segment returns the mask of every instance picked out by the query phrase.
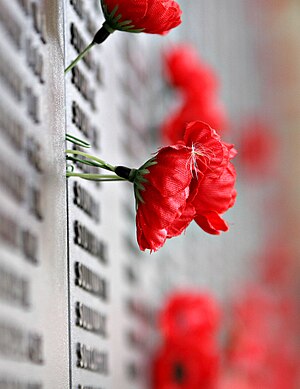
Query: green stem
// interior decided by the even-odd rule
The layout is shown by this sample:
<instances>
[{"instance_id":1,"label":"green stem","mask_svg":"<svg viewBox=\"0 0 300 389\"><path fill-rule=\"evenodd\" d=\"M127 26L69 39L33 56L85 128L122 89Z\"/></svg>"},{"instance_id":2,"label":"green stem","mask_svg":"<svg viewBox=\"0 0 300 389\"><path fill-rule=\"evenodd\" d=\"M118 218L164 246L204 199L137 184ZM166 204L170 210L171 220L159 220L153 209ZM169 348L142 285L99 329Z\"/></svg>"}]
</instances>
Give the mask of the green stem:
<instances>
[{"instance_id":1,"label":"green stem","mask_svg":"<svg viewBox=\"0 0 300 389\"><path fill-rule=\"evenodd\" d=\"M104 175L96 174L80 173L66 172L66 177L79 177L83 179L95 181L126 181L126 180L120 177L113 175Z\"/></svg>"},{"instance_id":2,"label":"green stem","mask_svg":"<svg viewBox=\"0 0 300 389\"><path fill-rule=\"evenodd\" d=\"M84 152L79 151L75 150L66 150L65 153L68 154L80 155L97 162L102 165L98 167L100 167L113 172L115 171L115 167L96 157L91 155Z\"/></svg>"},{"instance_id":3,"label":"green stem","mask_svg":"<svg viewBox=\"0 0 300 389\"><path fill-rule=\"evenodd\" d=\"M64 74L66 74L82 59L86 54L95 44L95 42L92 42L77 56L75 60L73 60L69 66L65 69Z\"/></svg>"},{"instance_id":4,"label":"green stem","mask_svg":"<svg viewBox=\"0 0 300 389\"><path fill-rule=\"evenodd\" d=\"M92 146L87 142L85 142L85 141L75 137L76 136L71 135L67 133L66 136L66 140L71 142L82 147L86 148L90 148Z\"/></svg>"}]
</instances>

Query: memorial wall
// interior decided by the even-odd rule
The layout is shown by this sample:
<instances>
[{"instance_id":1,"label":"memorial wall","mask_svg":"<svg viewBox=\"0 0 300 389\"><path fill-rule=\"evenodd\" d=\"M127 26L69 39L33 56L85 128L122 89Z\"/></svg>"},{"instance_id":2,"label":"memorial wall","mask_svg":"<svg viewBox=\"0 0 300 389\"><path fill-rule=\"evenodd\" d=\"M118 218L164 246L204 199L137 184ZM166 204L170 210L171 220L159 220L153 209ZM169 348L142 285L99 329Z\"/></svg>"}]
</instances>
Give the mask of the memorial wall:
<instances>
[{"instance_id":1,"label":"memorial wall","mask_svg":"<svg viewBox=\"0 0 300 389\"><path fill-rule=\"evenodd\" d=\"M159 128L168 114L178 107L178 97L165 80L162 53L177 42L189 42L197 48L202 58L214 68L220 79L219 97L228 114L228 131L223 133L226 141L239 144L245 118L263 113L271 124L274 119L273 108L266 102L262 68L264 64L256 59L260 49L259 38L264 31L264 20L260 12L247 6L247 2L236 0L225 1L223 5L218 1L182 2L183 24L167 35L133 34L116 31L101 45L97 45L68 73L64 75L64 69L91 41L104 20L99 0L0 0L0 365L0 389L151 389L151 356L159 340L156 327L156 313L165 297L175 288L197 288L209 291L225 305L242 285L255 279L260 268L253 257L263 249L270 229L274 229L274 219L266 216L265 208L272 192L279 190L273 176L258 186L242 177L237 183L238 197L235 207L225 215L231 230L219 236L208 235L194 224L181 236L168 241L157 253L141 252L136 241L135 202L131 182L94 182L75 177L65 178L71 162L66 160L65 150L85 152L85 148L65 140L66 133L90 143L89 152L114 165L141 166L162 144ZM73 167L80 173L101 174L101 169L72 160Z\"/></svg>"}]
</instances>

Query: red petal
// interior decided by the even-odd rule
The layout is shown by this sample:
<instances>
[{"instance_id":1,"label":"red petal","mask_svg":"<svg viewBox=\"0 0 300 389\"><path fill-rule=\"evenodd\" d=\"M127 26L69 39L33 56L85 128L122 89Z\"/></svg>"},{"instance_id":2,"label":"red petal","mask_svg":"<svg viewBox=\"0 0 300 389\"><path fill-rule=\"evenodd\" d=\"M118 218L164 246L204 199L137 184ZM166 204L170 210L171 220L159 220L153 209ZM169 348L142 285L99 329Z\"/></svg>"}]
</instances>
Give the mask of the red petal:
<instances>
[{"instance_id":1,"label":"red petal","mask_svg":"<svg viewBox=\"0 0 300 389\"><path fill-rule=\"evenodd\" d=\"M136 227L137 239L140 250L144 251L148 249L152 251L156 251L163 246L165 242L167 237L167 233L166 229L154 229L150 227L145 221L143 217L142 213L137 213L136 218Z\"/></svg>"},{"instance_id":2,"label":"red petal","mask_svg":"<svg viewBox=\"0 0 300 389\"><path fill-rule=\"evenodd\" d=\"M228 166L224 171L220 178L212 178L204 176L204 178L199 182L197 195L195 197L193 201L197 214L205 214L210 211L214 211L222 214L223 213L233 206L236 196L236 191L234 188L236 177L236 175L234 167L230 162Z\"/></svg>"},{"instance_id":3,"label":"red petal","mask_svg":"<svg viewBox=\"0 0 300 389\"><path fill-rule=\"evenodd\" d=\"M186 200L189 194L189 190L188 187L178 192L175 196L163 197L157 189L149 185L145 191L140 192L143 199L145 203L139 203L138 207L137 214L143 214L143 218L146 223L150 227L154 230L157 229L168 228L181 213L184 208L186 204Z\"/></svg>"},{"instance_id":4,"label":"red petal","mask_svg":"<svg viewBox=\"0 0 300 389\"><path fill-rule=\"evenodd\" d=\"M226 222L222 219L218 213L214 212L211 212L205 215L200 215L195 218L196 223L206 232L212 234L216 235L220 234L221 231L228 231L228 226Z\"/></svg>"},{"instance_id":5,"label":"red petal","mask_svg":"<svg viewBox=\"0 0 300 389\"><path fill-rule=\"evenodd\" d=\"M196 213L194 207L190 204L188 204L185 209L183 213L177 218L175 219L173 223L168 229L168 234L167 238L171 238L180 235L188 226L194 218Z\"/></svg>"},{"instance_id":6,"label":"red petal","mask_svg":"<svg viewBox=\"0 0 300 389\"><path fill-rule=\"evenodd\" d=\"M150 167L149 169L150 173L144 176L149 181L144 185L146 188L150 185L154 186L159 191L161 195L167 197L172 196L188 187L192 177L192 173L189 167L189 162L191 154L190 149L183 146L179 147L166 147L159 150L156 157L157 164Z\"/></svg>"}]
</instances>

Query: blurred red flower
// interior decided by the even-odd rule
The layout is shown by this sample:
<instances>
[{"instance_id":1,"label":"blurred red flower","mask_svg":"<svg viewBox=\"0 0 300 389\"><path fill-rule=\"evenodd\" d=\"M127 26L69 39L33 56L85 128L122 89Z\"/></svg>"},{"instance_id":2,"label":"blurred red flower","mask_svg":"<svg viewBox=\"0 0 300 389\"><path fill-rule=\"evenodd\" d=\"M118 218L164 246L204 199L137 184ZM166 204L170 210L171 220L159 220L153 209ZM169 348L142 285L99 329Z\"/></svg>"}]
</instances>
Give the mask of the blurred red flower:
<instances>
[{"instance_id":1,"label":"blurred red flower","mask_svg":"<svg viewBox=\"0 0 300 389\"><path fill-rule=\"evenodd\" d=\"M128 0L124 1L116 0L102 0L102 6L105 17L108 22L113 12L113 18L117 18L117 22L111 27L127 31L139 30L146 33L159 34L164 34L181 23L181 10L176 1L170 0ZM131 23L125 23L129 21Z\"/></svg>"},{"instance_id":2,"label":"blurred red flower","mask_svg":"<svg viewBox=\"0 0 300 389\"><path fill-rule=\"evenodd\" d=\"M177 44L163 53L163 64L166 77L172 86L180 88L185 92L196 88L200 91L204 92L208 91L210 93L216 90L219 84L219 81L213 69L205 63L201 61L195 48L188 44Z\"/></svg>"},{"instance_id":3,"label":"blurred red flower","mask_svg":"<svg viewBox=\"0 0 300 389\"><path fill-rule=\"evenodd\" d=\"M173 343L167 342L158 352L154 361L153 368L153 389L198 389L202 388L209 389L215 389L219 370L219 351L214 341L195 342L188 338L184 338L179 342Z\"/></svg>"},{"instance_id":4,"label":"blurred red flower","mask_svg":"<svg viewBox=\"0 0 300 389\"><path fill-rule=\"evenodd\" d=\"M172 341L178 340L178 338L184 338L193 339L197 342L201 342L203 338L214 335L217 330L220 320L221 312L215 300L211 295L197 292L195 291L175 292L169 299L160 314L159 321L162 333L165 339Z\"/></svg>"},{"instance_id":5,"label":"blurred red flower","mask_svg":"<svg viewBox=\"0 0 300 389\"><path fill-rule=\"evenodd\" d=\"M235 181L235 172L230 160L236 155L233 146L222 142L219 135L205 123L193 122L187 125L183 141L179 142L175 145L161 148L155 156L135 171L133 179L135 194L137 202L137 212L136 219L138 244L141 250L149 249L155 251L162 247L167 238L171 238L180 234L190 223L193 219L207 232L217 234L228 229L227 225L220 216L224 212L233 205L236 194L234 187ZM205 206L200 203L204 197L206 201Z\"/></svg>"},{"instance_id":6,"label":"blurred red flower","mask_svg":"<svg viewBox=\"0 0 300 389\"><path fill-rule=\"evenodd\" d=\"M278 149L278 140L274 131L267 125L263 119L256 117L251 119L249 118L244 122L248 123L243 126L242 131L240 145L239 149L240 151L239 155L242 165L247 173L253 176L264 175L278 172L277 171L276 166L276 157Z\"/></svg>"},{"instance_id":7,"label":"blurred red flower","mask_svg":"<svg viewBox=\"0 0 300 389\"><path fill-rule=\"evenodd\" d=\"M188 122L200 120L209 124L213 129L222 130L226 128L228 120L224 105L211 94L204 98L199 95L186 99L180 108L165 119L161 126L161 135L165 143L170 142L175 143L179 140L183 139L185 126L186 126Z\"/></svg>"},{"instance_id":8,"label":"blurred red flower","mask_svg":"<svg viewBox=\"0 0 300 389\"><path fill-rule=\"evenodd\" d=\"M212 67L200 60L196 51L192 46L185 44L180 44L173 47L166 52L163 57L163 64L167 78L172 86L180 90L182 97L182 102L179 108L168 117L166 118L161 127L161 133L164 143L175 142L183 139L185 125L189 122L199 120L207 123L218 131L224 130L227 126L228 119L223 105L217 95L219 83L218 77Z\"/></svg>"},{"instance_id":9,"label":"blurred red flower","mask_svg":"<svg viewBox=\"0 0 300 389\"><path fill-rule=\"evenodd\" d=\"M233 316L233 329L230 340L227 357L228 366L243 375L254 388L275 389L296 389L299 377L299 350L296 339L298 335L299 323L297 320L297 309L295 303L290 297L281 295L276 289L265 287L252 287L236 306Z\"/></svg>"}]
</instances>

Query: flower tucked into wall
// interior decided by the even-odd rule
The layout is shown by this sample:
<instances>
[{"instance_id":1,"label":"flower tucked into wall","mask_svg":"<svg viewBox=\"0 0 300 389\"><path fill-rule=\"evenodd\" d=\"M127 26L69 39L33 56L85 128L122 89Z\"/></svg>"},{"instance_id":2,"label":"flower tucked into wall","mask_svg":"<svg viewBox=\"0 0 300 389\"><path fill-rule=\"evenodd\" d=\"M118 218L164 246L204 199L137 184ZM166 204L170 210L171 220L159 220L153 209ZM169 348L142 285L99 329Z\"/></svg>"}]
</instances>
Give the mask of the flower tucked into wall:
<instances>
[{"instance_id":1,"label":"flower tucked into wall","mask_svg":"<svg viewBox=\"0 0 300 389\"><path fill-rule=\"evenodd\" d=\"M215 71L200 59L197 52L192 46L185 44L178 44L167 50L163 57L163 64L165 72L165 76L169 84L181 93L181 103L179 107L164 120L161 126L161 131L162 137L165 142L176 142L182 139L184 134L184 129L187 122L199 120L207 123L212 127L220 131L224 130L227 126L228 118L224 106L218 97L219 81Z\"/></svg>"},{"instance_id":2,"label":"flower tucked into wall","mask_svg":"<svg viewBox=\"0 0 300 389\"><path fill-rule=\"evenodd\" d=\"M132 33L138 33L142 32L147 33L164 35L181 23L181 16L182 12L176 1L172 0L112 0L101 0L101 5L105 20L102 26L95 35L92 41L65 70L65 74L74 67L95 44L100 44L106 40L110 34L117 30Z\"/></svg>"},{"instance_id":3,"label":"flower tucked into wall","mask_svg":"<svg viewBox=\"0 0 300 389\"><path fill-rule=\"evenodd\" d=\"M255 178L260 177L264 179L267 177L275 177L278 172L278 150L279 142L276 133L266 121L264 118L257 116L249 117L243 120L243 124L241 127L240 148L240 155L239 155L242 167L247 175L248 180L250 176Z\"/></svg>"},{"instance_id":4,"label":"flower tucked into wall","mask_svg":"<svg viewBox=\"0 0 300 389\"><path fill-rule=\"evenodd\" d=\"M265 285L255 285L239 298L231 316L232 328L227 351L225 358L227 362L227 368L244 378L250 384L249 388L284 389L295 389L299 387L299 348L297 343L299 335L299 325L298 304L294 297L287 291Z\"/></svg>"},{"instance_id":5,"label":"flower tucked into wall","mask_svg":"<svg viewBox=\"0 0 300 389\"><path fill-rule=\"evenodd\" d=\"M201 388L210 389L214 389L217 380L219 367L219 351L215 341L208 342L201 339L196 340L183 337L179 343L166 342L158 352L153 363L153 389L196 389Z\"/></svg>"},{"instance_id":6,"label":"flower tucked into wall","mask_svg":"<svg viewBox=\"0 0 300 389\"><path fill-rule=\"evenodd\" d=\"M169 298L160 314L159 321L160 328L164 338L172 341L176 341L180 338L188 337L189 339L194 338L209 337L215 334L220 324L220 310L214 298L208 293L200 293L196 291L190 291L188 292L178 292Z\"/></svg>"},{"instance_id":7,"label":"flower tucked into wall","mask_svg":"<svg viewBox=\"0 0 300 389\"><path fill-rule=\"evenodd\" d=\"M213 297L206 293L201 293L194 291L175 292L170 297L164 306L159 316L159 321L161 325L162 345L155 355L153 365L153 389L173 388L176 389L198 389L200 388L211 389L215 388L218 380L220 361L220 351L216 337L218 329L220 314L219 308Z\"/></svg>"},{"instance_id":8,"label":"flower tucked into wall","mask_svg":"<svg viewBox=\"0 0 300 389\"><path fill-rule=\"evenodd\" d=\"M85 174L68 172L66 176L76 176L92 180L126 180L133 183L137 211L136 216L137 238L140 249L155 251L162 247L167 239L180 235L193 220L205 231L211 234L218 234L222 231L228 231L228 226L221 216L234 204L236 196L235 184L236 174L231 159L235 156L236 152L232 145L224 143L216 132L206 124L201 122L192 122L187 125L183 140L172 146L163 147L149 160L138 169L132 169L120 166L114 167L97 158L81 152L71 150L67 150L68 159L78 161L111 171L116 175L105 176L96 174ZM78 160L80 155L86 158Z\"/></svg>"},{"instance_id":9,"label":"flower tucked into wall","mask_svg":"<svg viewBox=\"0 0 300 389\"><path fill-rule=\"evenodd\" d=\"M106 20L104 27L108 29L117 30L129 32L142 32L154 34L166 34L167 32L181 23L181 11L179 5L173 0L138 0L101 0L102 9Z\"/></svg>"}]
</instances>

